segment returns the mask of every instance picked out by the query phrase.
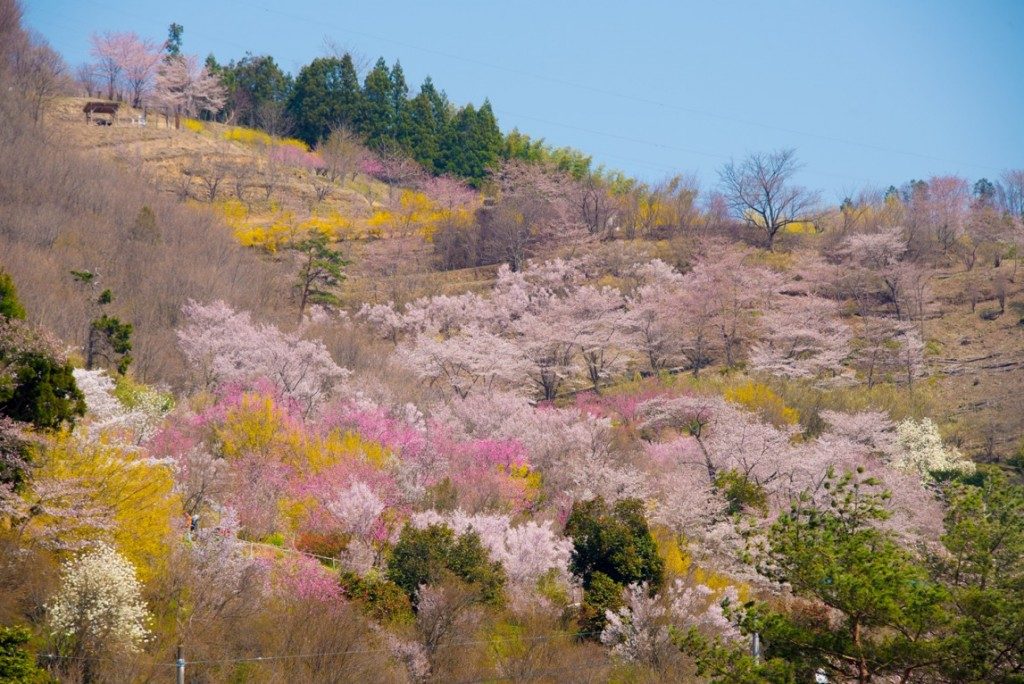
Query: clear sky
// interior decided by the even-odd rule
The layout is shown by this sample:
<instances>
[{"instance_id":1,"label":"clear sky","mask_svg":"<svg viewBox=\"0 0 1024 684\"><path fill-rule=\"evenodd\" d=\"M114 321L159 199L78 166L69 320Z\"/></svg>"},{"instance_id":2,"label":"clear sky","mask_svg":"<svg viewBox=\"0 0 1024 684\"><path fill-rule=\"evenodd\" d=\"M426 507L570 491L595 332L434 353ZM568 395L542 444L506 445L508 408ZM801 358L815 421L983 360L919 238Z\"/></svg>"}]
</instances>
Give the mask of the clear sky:
<instances>
[{"instance_id":1,"label":"clear sky","mask_svg":"<svg viewBox=\"0 0 1024 684\"><path fill-rule=\"evenodd\" d=\"M716 184L716 170L725 160L752 151L795 146L805 166L800 179L834 200L867 185L883 187L941 173L994 178L1004 169L1024 167L1024 0L890 0L654 1L610 2L599 0L396 0L388 3L369 0L24 0L27 25L41 32L72 66L89 59L89 33L125 29L162 41L172 20L184 26L184 50L226 62L247 52L271 54L293 74L333 43L367 59L400 60L413 91L427 74L458 104L490 98L503 130L514 127L556 145L571 145L593 155L595 161L651 181L675 172L695 172L706 187Z\"/></svg>"}]
</instances>

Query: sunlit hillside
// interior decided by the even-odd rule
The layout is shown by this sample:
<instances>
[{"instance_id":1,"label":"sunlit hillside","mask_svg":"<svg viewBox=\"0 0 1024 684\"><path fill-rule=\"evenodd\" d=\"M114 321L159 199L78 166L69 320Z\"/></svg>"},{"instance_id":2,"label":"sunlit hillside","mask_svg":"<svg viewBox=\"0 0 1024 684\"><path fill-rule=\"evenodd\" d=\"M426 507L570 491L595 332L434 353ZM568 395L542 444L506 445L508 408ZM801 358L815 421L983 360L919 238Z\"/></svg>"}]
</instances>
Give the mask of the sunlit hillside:
<instances>
[{"instance_id":1,"label":"sunlit hillside","mask_svg":"<svg viewBox=\"0 0 1024 684\"><path fill-rule=\"evenodd\" d=\"M188 53L176 23L163 43L129 32L92 35L93 60L71 76L59 53L23 27L17 1L0 2L0 682L50 682L426 682L1019 683L1024 653L1024 169L979 179L941 174L883 189L865 188L834 204L800 182L797 149L742 153L721 164L714 188L681 173L653 183L595 165L586 153L500 128L490 103L453 103L431 79L410 93L401 64L367 63L335 48L289 75L267 54L223 64Z\"/></svg>"}]
</instances>

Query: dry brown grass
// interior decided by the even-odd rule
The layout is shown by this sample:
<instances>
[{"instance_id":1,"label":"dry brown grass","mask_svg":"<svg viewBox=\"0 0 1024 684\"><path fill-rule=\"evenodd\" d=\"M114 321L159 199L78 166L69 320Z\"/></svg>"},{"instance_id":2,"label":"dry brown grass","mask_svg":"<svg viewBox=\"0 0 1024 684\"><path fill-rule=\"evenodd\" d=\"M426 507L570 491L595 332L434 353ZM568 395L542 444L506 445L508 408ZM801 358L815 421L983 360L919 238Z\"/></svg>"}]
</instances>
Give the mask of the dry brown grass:
<instances>
[{"instance_id":1,"label":"dry brown grass","mask_svg":"<svg viewBox=\"0 0 1024 684\"><path fill-rule=\"evenodd\" d=\"M101 287L114 290L112 312L135 325L135 368L143 380L179 383L185 373L174 335L182 304L190 298L209 300L219 298L272 319L279 312L287 285L282 268L238 247L229 232L211 212L186 206L155 190L144 175L111 163L109 156L69 146L66 132L47 123L38 127L21 115L18 102L0 96L0 263L13 277L32 318L72 345L82 345L91 315L89 296L70 276L70 270L88 270L99 274ZM140 237L132 229L144 205L155 213L157 234Z\"/></svg>"}]
</instances>

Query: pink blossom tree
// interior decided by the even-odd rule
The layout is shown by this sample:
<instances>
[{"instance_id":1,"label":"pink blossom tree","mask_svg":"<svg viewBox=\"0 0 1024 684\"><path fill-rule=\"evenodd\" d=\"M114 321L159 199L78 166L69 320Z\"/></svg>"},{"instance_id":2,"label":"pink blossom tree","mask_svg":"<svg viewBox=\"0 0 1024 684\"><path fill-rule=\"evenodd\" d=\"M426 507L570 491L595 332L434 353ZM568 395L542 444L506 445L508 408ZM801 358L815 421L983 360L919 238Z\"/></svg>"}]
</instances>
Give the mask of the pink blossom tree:
<instances>
[{"instance_id":1,"label":"pink blossom tree","mask_svg":"<svg viewBox=\"0 0 1024 684\"><path fill-rule=\"evenodd\" d=\"M215 113L222 109L226 100L226 93L218 77L204 66L200 67L198 60L194 55L179 55L164 61L157 72L154 98L157 103L167 107L176 114L183 114L187 116L197 116L204 112Z\"/></svg>"},{"instance_id":2,"label":"pink blossom tree","mask_svg":"<svg viewBox=\"0 0 1024 684\"><path fill-rule=\"evenodd\" d=\"M271 325L254 323L248 313L235 311L221 300L205 305L191 301L182 308L186 323L178 332L179 343L187 359L197 375L200 385L211 387L231 382L249 383L261 379L270 380L289 397L300 402L307 413L329 396L350 373L335 363L322 342L306 340L293 333L284 333Z\"/></svg>"},{"instance_id":3,"label":"pink blossom tree","mask_svg":"<svg viewBox=\"0 0 1024 684\"><path fill-rule=\"evenodd\" d=\"M140 38L134 34L127 34L129 38L128 42L122 46L120 58L122 62L122 76L131 96L132 107L143 107L145 96L149 93L153 86L158 67L162 58L162 45L150 40Z\"/></svg>"},{"instance_id":4,"label":"pink blossom tree","mask_svg":"<svg viewBox=\"0 0 1024 684\"><path fill-rule=\"evenodd\" d=\"M95 70L106 83L108 99L114 100L116 90L119 86L124 67L123 55L125 51L125 47L135 39L134 34L108 32L101 35L95 33L90 36L91 48L91 55L96 61Z\"/></svg>"},{"instance_id":5,"label":"pink blossom tree","mask_svg":"<svg viewBox=\"0 0 1024 684\"><path fill-rule=\"evenodd\" d=\"M818 297L785 297L778 307L765 315L763 323L765 334L752 348L750 358L752 366L758 370L790 377L816 378L826 373L833 377L841 375L843 362L850 356L852 335L848 326L838 318L838 307L834 302Z\"/></svg>"},{"instance_id":6,"label":"pink blossom tree","mask_svg":"<svg viewBox=\"0 0 1024 684\"><path fill-rule=\"evenodd\" d=\"M415 373L446 395L453 394L464 399L472 391L488 391L501 388L517 388L523 385L528 372L528 364L518 348L511 341L474 326L466 329L456 336L439 340L430 335L419 335L411 346L400 351L399 358Z\"/></svg>"}]
</instances>

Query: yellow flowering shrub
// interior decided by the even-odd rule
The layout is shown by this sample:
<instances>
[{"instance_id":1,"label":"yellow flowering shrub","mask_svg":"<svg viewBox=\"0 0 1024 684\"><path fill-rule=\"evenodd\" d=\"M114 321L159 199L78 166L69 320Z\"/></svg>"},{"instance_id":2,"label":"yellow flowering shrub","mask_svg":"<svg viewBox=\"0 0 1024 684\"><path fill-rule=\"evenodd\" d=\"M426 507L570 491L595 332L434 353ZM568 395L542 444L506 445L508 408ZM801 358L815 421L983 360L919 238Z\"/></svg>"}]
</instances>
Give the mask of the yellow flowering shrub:
<instances>
[{"instance_id":1,"label":"yellow flowering shrub","mask_svg":"<svg viewBox=\"0 0 1024 684\"><path fill-rule=\"evenodd\" d=\"M728 388L724 391L723 395L726 400L740 405L750 411L758 414L761 418L778 426L797 423L800 417L798 411L787 406L782 398L766 385L752 381L748 381L740 385Z\"/></svg>"},{"instance_id":2,"label":"yellow flowering shrub","mask_svg":"<svg viewBox=\"0 0 1024 684\"><path fill-rule=\"evenodd\" d=\"M63 530L60 541L65 544L80 540L109 539L136 567L143 582L156 575L166 562L172 518L181 515L181 501L173 490L173 475L167 465L141 458L133 448L114 442L104 436L86 441L66 430L53 437L42 451L39 468L34 476L37 481L63 482L73 485L75 504L83 508L102 512L114 521L111 530L98 530L74 520L60 521L63 526L71 524L73 528ZM43 515L32 524L38 525L54 524L58 522Z\"/></svg>"}]
</instances>

